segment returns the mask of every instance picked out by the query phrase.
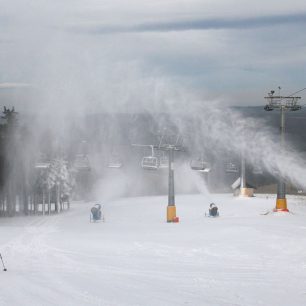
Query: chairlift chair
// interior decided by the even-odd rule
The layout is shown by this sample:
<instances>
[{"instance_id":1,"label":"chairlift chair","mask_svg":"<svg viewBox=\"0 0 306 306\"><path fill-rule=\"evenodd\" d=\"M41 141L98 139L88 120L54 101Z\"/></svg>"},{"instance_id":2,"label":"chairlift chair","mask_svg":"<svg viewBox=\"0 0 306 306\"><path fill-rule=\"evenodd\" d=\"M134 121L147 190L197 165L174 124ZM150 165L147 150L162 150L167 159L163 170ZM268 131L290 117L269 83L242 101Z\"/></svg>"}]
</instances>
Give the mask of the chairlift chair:
<instances>
[{"instance_id":1,"label":"chairlift chair","mask_svg":"<svg viewBox=\"0 0 306 306\"><path fill-rule=\"evenodd\" d=\"M163 168L162 169L170 167L169 166L169 161L168 157L164 154L160 156L159 161L159 168Z\"/></svg>"},{"instance_id":2,"label":"chairlift chair","mask_svg":"<svg viewBox=\"0 0 306 306\"><path fill-rule=\"evenodd\" d=\"M113 157L115 156L111 157L108 163L108 168L121 168L123 164L122 164L121 160L117 157Z\"/></svg>"},{"instance_id":3,"label":"chairlift chair","mask_svg":"<svg viewBox=\"0 0 306 306\"><path fill-rule=\"evenodd\" d=\"M51 163L49 162L37 162L35 165L35 169L48 169Z\"/></svg>"},{"instance_id":4,"label":"chairlift chair","mask_svg":"<svg viewBox=\"0 0 306 306\"><path fill-rule=\"evenodd\" d=\"M78 170L90 170L90 165L89 160L87 155L82 154L78 154L76 157L74 165Z\"/></svg>"},{"instance_id":5,"label":"chairlift chair","mask_svg":"<svg viewBox=\"0 0 306 306\"><path fill-rule=\"evenodd\" d=\"M154 149L153 145L148 146L151 148L151 154L152 155L143 157L141 163L141 167L146 170L157 170L159 167L159 160L157 156L156 157L154 153Z\"/></svg>"},{"instance_id":6,"label":"chairlift chair","mask_svg":"<svg viewBox=\"0 0 306 306\"><path fill-rule=\"evenodd\" d=\"M236 166L237 165L231 162L230 162L226 164L226 172L229 173L238 173L238 167Z\"/></svg>"},{"instance_id":7,"label":"chairlift chair","mask_svg":"<svg viewBox=\"0 0 306 306\"><path fill-rule=\"evenodd\" d=\"M141 163L141 167L146 170L157 170L159 166L158 162L158 158L154 156L145 156L144 158L143 156Z\"/></svg>"},{"instance_id":8,"label":"chairlift chair","mask_svg":"<svg viewBox=\"0 0 306 306\"><path fill-rule=\"evenodd\" d=\"M200 159L197 160L193 159L195 160L191 160L190 165L191 169L196 171L205 172L210 172L210 168L207 162L204 161Z\"/></svg>"},{"instance_id":9,"label":"chairlift chair","mask_svg":"<svg viewBox=\"0 0 306 306\"><path fill-rule=\"evenodd\" d=\"M121 168L122 167L122 163L119 161L115 162L117 161L111 161L108 163L108 167L111 168Z\"/></svg>"}]
</instances>

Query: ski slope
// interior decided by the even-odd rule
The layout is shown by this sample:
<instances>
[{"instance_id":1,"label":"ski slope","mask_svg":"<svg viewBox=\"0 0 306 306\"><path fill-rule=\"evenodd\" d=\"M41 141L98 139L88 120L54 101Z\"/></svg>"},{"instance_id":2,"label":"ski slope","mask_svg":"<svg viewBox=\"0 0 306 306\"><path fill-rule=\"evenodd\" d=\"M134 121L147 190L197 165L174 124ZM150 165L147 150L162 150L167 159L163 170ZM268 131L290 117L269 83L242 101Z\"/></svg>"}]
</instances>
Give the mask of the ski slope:
<instances>
[{"instance_id":1,"label":"ski slope","mask_svg":"<svg viewBox=\"0 0 306 306\"><path fill-rule=\"evenodd\" d=\"M250 199L238 198L228 195L212 195L208 198L202 195L182 195L176 197L177 214L181 223L171 224L165 223L166 215L167 197L151 197L125 198L104 204L105 223L89 223L89 212L94 203L72 203L71 211L58 215L9 218L0 220L0 249L8 271L0 271L0 305L103 305L112 306L205 305L209 306L268 305L301 306L306 305L306 198L288 196L288 206L292 213L260 215L275 206L275 196L260 196ZM212 200L220 209L220 218L205 218L204 214Z\"/></svg>"}]
</instances>

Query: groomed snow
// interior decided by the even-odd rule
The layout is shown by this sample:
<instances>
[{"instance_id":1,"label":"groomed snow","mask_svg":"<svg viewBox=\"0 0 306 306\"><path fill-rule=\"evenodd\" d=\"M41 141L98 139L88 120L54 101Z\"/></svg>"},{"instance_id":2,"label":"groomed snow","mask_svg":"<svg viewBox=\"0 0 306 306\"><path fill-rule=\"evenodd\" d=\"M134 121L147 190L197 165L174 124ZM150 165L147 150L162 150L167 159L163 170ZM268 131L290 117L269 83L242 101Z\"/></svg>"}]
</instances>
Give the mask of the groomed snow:
<instances>
[{"instance_id":1,"label":"groomed snow","mask_svg":"<svg viewBox=\"0 0 306 306\"><path fill-rule=\"evenodd\" d=\"M177 213L181 221L176 224L165 223L167 201L167 197L150 197L126 198L104 204L105 223L89 223L89 212L94 203L73 203L70 211L59 215L9 218L0 220L0 250L8 270L7 272L0 271L0 305L96 305L119 306L123 305L142 306L176 305L209 306L229 305L300 306L306 305L306 199L299 197L288 197L288 206L293 213L286 213L260 215L275 206L275 197L258 196L250 199L236 198L229 195L212 195L208 198L202 195L184 195L176 197ZM220 209L220 218L205 218L204 213L212 200Z\"/></svg>"}]
</instances>

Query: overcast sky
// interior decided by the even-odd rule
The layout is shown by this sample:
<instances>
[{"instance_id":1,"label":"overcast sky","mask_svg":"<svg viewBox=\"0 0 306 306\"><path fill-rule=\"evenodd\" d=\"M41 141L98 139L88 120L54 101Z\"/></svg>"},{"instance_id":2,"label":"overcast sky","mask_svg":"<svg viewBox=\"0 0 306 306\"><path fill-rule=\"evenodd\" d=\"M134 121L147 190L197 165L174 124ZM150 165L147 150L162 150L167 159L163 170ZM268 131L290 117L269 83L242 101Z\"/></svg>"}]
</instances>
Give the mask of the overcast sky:
<instances>
[{"instance_id":1,"label":"overcast sky","mask_svg":"<svg viewBox=\"0 0 306 306\"><path fill-rule=\"evenodd\" d=\"M282 1L270 0L261 1L223 0L111 0L23 0L0 0L0 91L1 105L13 103L22 109L38 106L60 106L94 111L100 107L104 110L149 107L156 111L166 100L173 106L178 99L188 103L193 99L209 101L220 101L228 105L263 105L265 93L281 85L283 94L289 94L306 86L306 2L301 0ZM301 96L306 97L305 91Z\"/></svg>"}]
</instances>

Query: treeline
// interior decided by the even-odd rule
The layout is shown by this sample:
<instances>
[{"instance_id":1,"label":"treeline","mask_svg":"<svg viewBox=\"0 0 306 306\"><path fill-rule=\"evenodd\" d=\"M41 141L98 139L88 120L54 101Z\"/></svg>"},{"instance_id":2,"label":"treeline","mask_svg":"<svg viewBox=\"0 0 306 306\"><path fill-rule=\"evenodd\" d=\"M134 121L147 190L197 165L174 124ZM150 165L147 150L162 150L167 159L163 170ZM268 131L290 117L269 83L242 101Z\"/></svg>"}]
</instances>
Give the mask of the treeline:
<instances>
[{"instance_id":1,"label":"treeline","mask_svg":"<svg viewBox=\"0 0 306 306\"><path fill-rule=\"evenodd\" d=\"M55 212L59 212L66 208L69 208L69 201L75 185L76 175L76 171L73 167L69 167L69 162L59 155L51 157L48 161L39 162L39 155L41 155L35 142L35 136L26 125L19 122L18 114L14 108L11 109L4 107L0 121L0 216L12 216L20 214L50 214Z\"/></svg>"}]
</instances>

